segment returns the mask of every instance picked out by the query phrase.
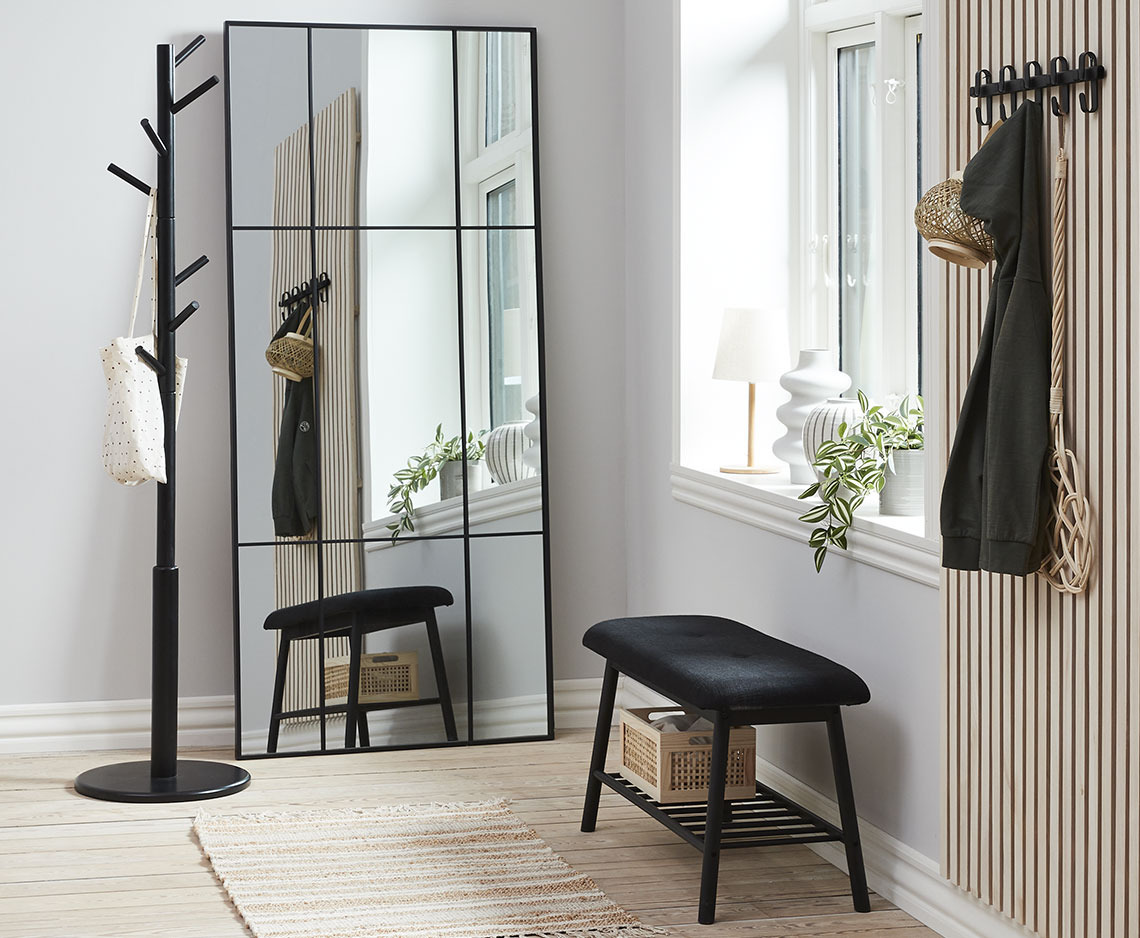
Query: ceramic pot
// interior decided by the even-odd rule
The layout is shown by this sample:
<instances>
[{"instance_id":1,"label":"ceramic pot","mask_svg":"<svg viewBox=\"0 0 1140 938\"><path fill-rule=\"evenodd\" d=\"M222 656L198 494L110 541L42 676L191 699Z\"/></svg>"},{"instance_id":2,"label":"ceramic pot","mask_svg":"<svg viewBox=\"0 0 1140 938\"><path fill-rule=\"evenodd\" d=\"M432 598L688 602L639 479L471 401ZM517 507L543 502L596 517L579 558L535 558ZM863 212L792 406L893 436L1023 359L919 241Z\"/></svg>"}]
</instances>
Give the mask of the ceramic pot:
<instances>
[{"instance_id":1,"label":"ceramic pot","mask_svg":"<svg viewBox=\"0 0 1140 938\"><path fill-rule=\"evenodd\" d=\"M883 489L880 494L880 515L913 516L924 514L924 450L895 450L892 455L895 471L887 470Z\"/></svg>"},{"instance_id":2,"label":"ceramic pot","mask_svg":"<svg viewBox=\"0 0 1140 938\"><path fill-rule=\"evenodd\" d=\"M843 423L850 423L858 418L861 412L860 404L856 399L834 397L813 408L803 426L802 444L805 456L810 467L814 461L816 453L823 442L830 440L837 440L839 427ZM822 475L812 467L814 480L822 481Z\"/></svg>"},{"instance_id":3,"label":"ceramic pot","mask_svg":"<svg viewBox=\"0 0 1140 938\"><path fill-rule=\"evenodd\" d=\"M529 444L523 431L527 425L526 420L501 424L494 428L486 437L485 457L489 473L494 482L501 485L520 480L528 475L528 468L522 459Z\"/></svg>"},{"instance_id":4,"label":"ceramic pot","mask_svg":"<svg viewBox=\"0 0 1140 938\"><path fill-rule=\"evenodd\" d=\"M463 461L457 460L444 462L440 467L438 473L441 500L446 500L463 496ZM468 492L474 492L480 490L480 472L483 461L467 460L467 470Z\"/></svg>"},{"instance_id":5,"label":"ceramic pot","mask_svg":"<svg viewBox=\"0 0 1140 938\"><path fill-rule=\"evenodd\" d=\"M810 484L816 478L804 450L804 425L812 410L829 399L837 397L850 387L851 379L833 366L831 352L826 349L805 349L800 352L796 367L780 379L780 386L791 395L789 400L777 410L777 418L787 429L787 433L773 444L773 451L777 457L788 464L790 469L790 481L794 484Z\"/></svg>"}]
</instances>

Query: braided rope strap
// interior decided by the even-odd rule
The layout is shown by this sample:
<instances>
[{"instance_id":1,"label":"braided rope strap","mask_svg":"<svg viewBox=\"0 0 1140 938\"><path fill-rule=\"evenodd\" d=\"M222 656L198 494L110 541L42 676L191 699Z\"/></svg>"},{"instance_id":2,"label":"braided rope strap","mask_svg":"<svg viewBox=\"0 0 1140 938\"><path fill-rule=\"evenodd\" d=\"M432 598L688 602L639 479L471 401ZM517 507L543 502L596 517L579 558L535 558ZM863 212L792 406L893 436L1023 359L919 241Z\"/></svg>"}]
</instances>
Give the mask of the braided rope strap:
<instances>
[{"instance_id":1,"label":"braided rope strap","mask_svg":"<svg viewBox=\"0 0 1140 938\"><path fill-rule=\"evenodd\" d=\"M1066 302L1066 239L1068 162L1064 148L1064 131L1062 123L1060 148L1058 152L1054 182L1053 217L1053 297L1050 414L1053 448L1048 460L1052 493L1047 524L1050 542L1048 551L1038 572L1058 591L1074 594L1083 592L1088 585L1093 551L1091 506L1085 495L1083 475L1073 452L1066 447L1064 430L1063 387Z\"/></svg>"}]
</instances>

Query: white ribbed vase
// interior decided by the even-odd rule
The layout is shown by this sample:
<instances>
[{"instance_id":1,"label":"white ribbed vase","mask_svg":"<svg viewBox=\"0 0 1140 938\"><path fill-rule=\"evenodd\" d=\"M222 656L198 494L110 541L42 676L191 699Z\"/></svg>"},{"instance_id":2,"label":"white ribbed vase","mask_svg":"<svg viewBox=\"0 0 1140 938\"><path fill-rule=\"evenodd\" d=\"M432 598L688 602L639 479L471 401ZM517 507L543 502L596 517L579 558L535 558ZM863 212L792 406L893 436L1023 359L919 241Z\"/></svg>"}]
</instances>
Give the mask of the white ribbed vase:
<instances>
[{"instance_id":1,"label":"white ribbed vase","mask_svg":"<svg viewBox=\"0 0 1140 938\"><path fill-rule=\"evenodd\" d=\"M540 409L540 396L536 394L524 403L525 409L533 415L533 419L524 426L524 435L529 444L522 457L523 463L536 474L540 474L542 463Z\"/></svg>"},{"instance_id":2,"label":"white ribbed vase","mask_svg":"<svg viewBox=\"0 0 1140 938\"><path fill-rule=\"evenodd\" d=\"M924 509L924 450L895 450L892 455L895 472L888 469L880 496L880 515L908 516L922 515Z\"/></svg>"},{"instance_id":3,"label":"white ribbed vase","mask_svg":"<svg viewBox=\"0 0 1140 938\"><path fill-rule=\"evenodd\" d=\"M773 451L777 457L788 464L790 469L790 481L794 484L809 484L816 479L805 453L803 443L803 427L811 411L818 405L841 394L850 387L851 379L831 364L831 352L826 349L805 349L800 352L796 367L780 379L780 386L791 395L790 399L777 410L777 417L788 432L774 443Z\"/></svg>"},{"instance_id":4,"label":"white ribbed vase","mask_svg":"<svg viewBox=\"0 0 1140 938\"><path fill-rule=\"evenodd\" d=\"M814 461L816 453L824 441L838 439L839 426L843 423L850 424L859 417L861 410L858 400L836 397L828 400L812 409L803 427L802 444L805 456L810 466ZM809 481L822 481L822 475L812 467L813 478Z\"/></svg>"},{"instance_id":5,"label":"white ribbed vase","mask_svg":"<svg viewBox=\"0 0 1140 938\"><path fill-rule=\"evenodd\" d=\"M494 482L501 485L520 480L528 474L528 469L523 460L524 454L529 444L524 433L527 421L518 421L500 424L489 433L486 439L485 456L489 472Z\"/></svg>"}]
</instances>

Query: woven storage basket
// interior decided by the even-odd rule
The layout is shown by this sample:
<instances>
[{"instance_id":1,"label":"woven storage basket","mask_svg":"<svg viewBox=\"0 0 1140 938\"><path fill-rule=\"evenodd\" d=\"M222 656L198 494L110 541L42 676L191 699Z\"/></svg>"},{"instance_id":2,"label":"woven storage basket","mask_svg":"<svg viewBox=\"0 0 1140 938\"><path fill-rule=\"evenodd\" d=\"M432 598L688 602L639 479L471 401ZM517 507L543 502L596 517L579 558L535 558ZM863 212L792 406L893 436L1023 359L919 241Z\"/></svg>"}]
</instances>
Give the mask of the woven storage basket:
<instances>
[{"instance_id":1,"label":"woven storage basket","mask_svg":"<svg viewBox=\"0 0 1140 938\"><path fill-rule=\"evenodd\" d=\"M685 732L663 732L651 726L650 715L659 716L683 711L666 708L634 708L620 711L621 766L620 774L660 804L706 801L708 796L711 735L695 735ZM756 744L755 729L751 726L732 727L729 736L729 748L725 799L750 799L756 796L755 772Z\"/></svg>"},{"instance_id":2,"label":"woven storage basket","mask_svg":"<svg viewBox=\"0 0 1140 938\"><path fill-rule=\"evenodd\" d=\"M994 259L994 245L981 220L965 213L960 204L962 181L953 177L929 189L915 208L914 221L919 232L928 242L929 250L938 257L970 268L981 269Z\"/></svg>"},{"instance_id":3,"label":"woven storage basket","mask_svg":"<svg viewBox=\"0 0 1140 938\"><path fill-rule=\"evenodd\" d=\"M379 703L419 699L418 676L418 653L413 651L406 652L366 654L361 655L361 670L358 703ZM327 658L325 666L325 685L326 699L329 704L346 704L348 696L350 657Z\"/></svg>"},{"instance_id":4,"label":"woven storage basket","mask_svg":"<svg viewBox=\"0 0 1140 938\"><path fill-rule=\"evenodd\" d=\"M314 349L312 337L311 310L305 313L298 326L299 332L289 332L271 341L265 354L273 372L292 381L299 381L314 376Z\"/></svg>"}]
</instances>

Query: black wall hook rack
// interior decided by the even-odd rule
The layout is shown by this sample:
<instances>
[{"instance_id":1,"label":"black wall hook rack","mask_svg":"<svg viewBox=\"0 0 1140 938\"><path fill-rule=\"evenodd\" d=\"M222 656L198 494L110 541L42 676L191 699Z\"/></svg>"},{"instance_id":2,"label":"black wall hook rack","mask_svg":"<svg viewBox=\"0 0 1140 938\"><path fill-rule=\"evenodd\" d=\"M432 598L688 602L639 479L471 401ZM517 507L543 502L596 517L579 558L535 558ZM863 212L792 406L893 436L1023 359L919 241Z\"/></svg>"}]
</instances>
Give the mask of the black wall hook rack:
<instances>
[{"instance_id":1,"label":"black wall hook rack","mask_svg":"<svg viewBox=\"0 0 1140 938\"><path fill-rule=\"evenodd\" d=\"M231 764L177 759L178 655L178 568L175 561L175 448L176 380L175 330L197 309L196 301L174 317L176 285L207 263L204 255L179 274L175 274L175 153L174 114L208 91L219 79L212 77L174 104L174 68L205 42L200 35L176 56L170 44L156 46L156 89L157 111L153 128L145 118L141 123L157 153L157 231L155 296L157 307L155 354L140 346L135 351L157 374L164 419L164 441L167 481L157 485L156 561L152 581L152 655L151 760L102 766L82 773L75 781L75 792L94 798L120 802L176 802L218 797L242 790L251 782L247 771ZM152 191L150 186L113 163L107 169L147 195Z\"/></svg>"},{"instance_id":2,"label":"black wall hook rack","mask_svg":"<svg viewBox=\"0 0 1140 938\"><path fill-rule=\"evenodd\" d=\"M281 299L278 303L279 307L290 307L313 294L314 290L318 293L318 297L321 302L327 301L327 289L332 284L327 272L322 272L320 276L310 283L296 286L291 290L283 293Z\"/></svg>"},{"instance_id":3,"label":"black wall hook rack","mask_svg":"<svg viewBox=\"0 0 1140 938\"><path fill-rule=\"evenodd\" d=\"M1072 85L1088 83L1089 92L1081 91L1079 99L1081 112L1092 113L1098 110L1100 102L1100 82L1106 77L1106 70L1092 51L1080 53L1076 68L1071 67L1065 56L1051 57L1048 72L1035 60L1024 63L1024 75L1019 77L1016 66L1005 64L999 70L996 82L989 69L978 69L969 90L969 96L980 101L975 108L975 117L979 124L989 127L993 122L993 98L999 98L999 115L1003 120L1017 107L1022 96L1027 98L1032 94L1037 103L1042 104L1044 89L1057 88L1059 94L1051 96L1050 109L1055 116L1070 114ZM1010 98L1011 109L1007 111L1006 96Z\"/></svg>"}]
</instances>

